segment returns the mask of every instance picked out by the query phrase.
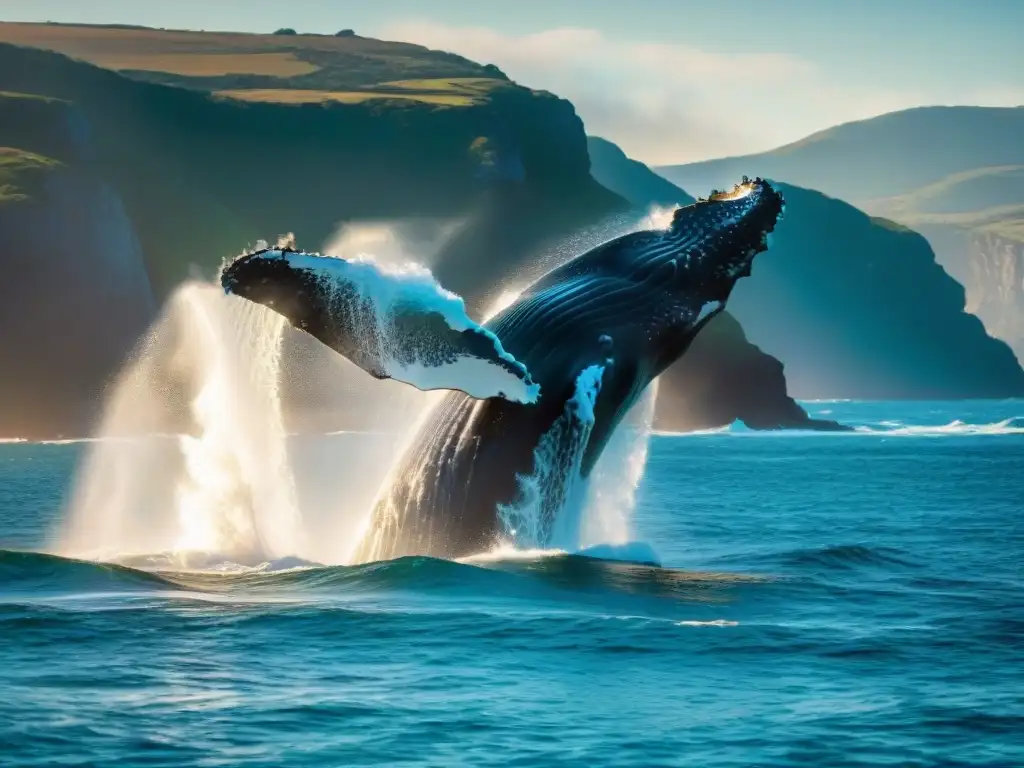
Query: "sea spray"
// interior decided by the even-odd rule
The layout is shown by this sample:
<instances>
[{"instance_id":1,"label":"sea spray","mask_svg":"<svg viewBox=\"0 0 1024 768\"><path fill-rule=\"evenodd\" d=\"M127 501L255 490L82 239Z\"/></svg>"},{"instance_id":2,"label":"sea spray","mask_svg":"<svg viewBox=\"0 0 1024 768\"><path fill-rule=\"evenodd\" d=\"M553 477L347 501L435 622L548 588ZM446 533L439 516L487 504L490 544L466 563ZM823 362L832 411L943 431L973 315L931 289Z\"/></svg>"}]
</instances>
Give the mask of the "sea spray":
<instances>
[{"instance_id":1,"label":"sea spray","mask_svg":"<svg viewBox=\"0 0 1024 768\"><path fill-rule=\"evenodd\" d=\"M581 477L580 468L584 452L594 424L594 407L601 388L604 366L594 365L583 370L577 377L574 395L566 403L564 411L540 440L534 451L534 469L530 476L518 476L519 496L512 504L498 506L498 513L506 536L519 547L534 548L575 548L578 532Z\"/></svg>"},{"instance_id":2,"label":"sea spray","mask_svg":"<svg viewBox=\"0 0 1024 768\"><path fill-rule=\"evenodd\" d=\"M360 517L360 523L349 540L345 555L345 563L369 562L380 559L381 553L389 550L393 540L399 536L402 517L392 494L398 471L411 479L421 495L423 484L436 481L436 477L430 473L427 461L430 452L424 449L416 455L422 459L414 466L406 466L399 458L408 454L415 441L424 440L443 444L458 437L451 431L422 434L423 427L431 416L433 411L445 398L445 392L419 392L422 397L420 411L405 433L402 443L397 444L389 470L372 500ZM473 407L481 401L467 400L464 407Z\"/></svg>"},{"instance_id":3,"label":"sea spray","mask_svg":"<svg viewBox=\"0 0 1024 768\"><path fill-rule=\"evenodd\" d=\"M304 554L303 532L288 460L280 397L280 360L283 319L263 309L216 297L205 287L190 286L181 294L189 309L186 342L198 371L198 391L191 403L194 432L178 437L186 466L177 488L176 500L181 534L174 551L217 552L250 561Z\"/></svg>"},{"instance_id":4,"label":"sea spray","mask_svg":"<svg viewBox=\"0 0 1024 768\"><path fill-rule=\"evenodd\" d=\"M509 547L574 552L601 547L621 548L632 542L631 520L638 488L645 469L657 395L657 380L650 385L616 428L588 477L580 476L581 463L594 423L593 409L600 391L603 367L591 365L578 376L574 395L567 403L564 413L542 437L534 453L534 469L530 475L517 477L519 495L513 503L499 506L498 511L503 530L503 541L497 551L507 551Z\"/></svg>"},{"instance_id":5,"label":"sea spray","mask_svg":"<svg viewBox=\"0 0 1024 768\"><path fill-rule=\"evenodd\" d=\"M191 282L179 288L109 389L101 424L84 451L64 524L55 532L54 551L76 557L176 568L206 567L229 561L251 564L290 557L330 564L346 563L366 526L374 498L381 493L395 456L411 438L420 419L444 393L426 393L397 382L375 380L335 352L285 327L283 318L265 308L225 295L219 287ZM312 403L311 413L357 422L374 433L323 435L323 426L304 410ZM347 244L382 238L380 225L352 225L345 228ZM416 254L396 252L394 246L386 256L396 267L416 260ZM286 435L284 417L320 434ZM283 387L294 402L290 405L282 403ZM281 356L290 350L288 367Z\"/></svg>"},{"instance_id":6,"label":"sea spray","mask_svg":"<svg viewBox=\"0 0 1024 768\"><path fill-rule=\"evenodd\" d=\"M592 548L601 545L622 546L632 541L632 516L635 508L637 491L644 475L654 420L659 380L654 379L614 431L589 476L577 547Z\"/></svg>"},{"instance_id":7,"label":"sea spray","mask_svg":"<svg viewBox=\"0 0 1024 768\"><path fill-rule=\"evenodd\" d=\"M302 553L301 524L288 462L278 383L282 318L259 307L225 296L212 285L189 283L180 287L112 388L96 442L90 444L78 478L66 525L58 537L57 551L74 556L107 559L156 553L184 563L197 556L220 556L238 562L254 562Z\"/></svg>"},{"instance_id":8,"label":"sea spray","mask_svg":"<svg viewBox=\"0 0 1024 768\"><path fill-rule=\"evenodd\" d=\"M308 435L286 440L280 390L282 322L274 313L230 299L209 285L183 285L111 388L100 431L85 450L68 517L55 545L60 553L99 559L116 559L134 555L160 555L153 563L186 565L204 562L199 553L247 562L294 557L325 563L348 563L368 525L374 500L386 494L395 458L416 435L418 426L441 397L392 382L375 381L343 358L315 343L315 357L292 372L298 379L309 378L309 371L330 371L330 391L338 396L327 408L347 412L356 409L390 434L376 440ZM578 482L579 453L571 449L563 458L576 468L549 501L537 502L545 511L542 527L533 520L519 525L524 543L543 534L551 539L558 519L573 531L569 548L620 541L627 536L633 492L642 472L646 442L643 429L630 433L627 419L592 474L590 484ZM369 232L352 225L346 229L344 256L368 240L389 240L386 263L398 265L412 261L379 226ZM285 345L295 345L298 334L284 329ZM459 441L462 435L434 435L428 439ZM518 292L509 290L496 308L514 300ZM583 422L572 428L590 432Z\"/></svg>"}]
</instances>

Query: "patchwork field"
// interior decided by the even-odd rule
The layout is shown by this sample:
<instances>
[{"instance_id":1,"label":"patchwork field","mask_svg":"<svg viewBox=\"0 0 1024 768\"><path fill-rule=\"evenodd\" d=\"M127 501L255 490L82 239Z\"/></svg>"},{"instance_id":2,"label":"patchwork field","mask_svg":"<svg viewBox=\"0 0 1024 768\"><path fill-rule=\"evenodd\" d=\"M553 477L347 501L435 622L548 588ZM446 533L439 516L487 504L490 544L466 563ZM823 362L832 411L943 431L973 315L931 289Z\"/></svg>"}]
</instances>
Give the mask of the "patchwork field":
<instances>
[{"instance_id":1,"label":"patchwork field","mask_svg":"<svg viewBox=\"0 0 1024 768\"><path fill-rule=\"evenodd\" d=\"M359 103L375 99L387 99L406 100L445 106L466 106L484 101L491 92L500 87L507 86L505 81L481 78L453 78L449 79L428 79L385 82L364 90L350 91L332 91L308 89L242 89L218 91L216 95L247 101L289 103L320 103L324 102Z\"/></svg>"},{"instance_id":2,"label":"patchwork field","mask_svg":"<svg viewBox=\"0 0 1024 768\"><path fill-rule=\"evenodd\" d=\"M47 24L0 23L0 43L48 49L141 79L216 92L236 99L298 103L337 101L349 103L388 98L454 106L470 105L484 99L494 87L510 84L498 68L476 64L461 57L411 44L384 41L356 36L255 34Z\"/></svg>"}]
</instances>

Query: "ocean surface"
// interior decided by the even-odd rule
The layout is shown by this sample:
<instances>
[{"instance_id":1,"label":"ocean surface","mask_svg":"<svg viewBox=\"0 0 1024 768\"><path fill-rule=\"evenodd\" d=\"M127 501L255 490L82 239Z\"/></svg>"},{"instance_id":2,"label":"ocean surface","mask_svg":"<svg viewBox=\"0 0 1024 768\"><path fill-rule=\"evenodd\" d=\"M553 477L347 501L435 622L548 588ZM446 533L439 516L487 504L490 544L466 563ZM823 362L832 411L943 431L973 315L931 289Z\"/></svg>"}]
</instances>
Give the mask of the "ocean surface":
<instances>
[{"instance_id":1,"label":"ocean surface","mask_svg":"<svg viewBox=\"0 0 1024 768\"><path fill-rule=\"evenodd\" d=\"M658 554L659 566L548 553L493 554L465 562L412 558L352 567L299 567L287 562L210 572L156 571L65 559L49 554L86 443L0 445L0 766L359 766L363 765L512 766L1024 766L1024 401L983 403L809 403L811 413L860 426L851 434L724 432L653 436L632 522L633 538Z\"/></svg>"}]
</instances>

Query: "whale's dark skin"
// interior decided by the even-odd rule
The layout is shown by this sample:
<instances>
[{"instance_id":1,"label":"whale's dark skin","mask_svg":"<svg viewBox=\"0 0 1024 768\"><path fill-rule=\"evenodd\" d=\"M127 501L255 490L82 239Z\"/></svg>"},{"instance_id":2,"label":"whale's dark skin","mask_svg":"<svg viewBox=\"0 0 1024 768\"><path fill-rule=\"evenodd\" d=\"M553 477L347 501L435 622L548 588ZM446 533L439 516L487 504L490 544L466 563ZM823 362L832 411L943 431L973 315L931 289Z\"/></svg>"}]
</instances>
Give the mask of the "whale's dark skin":
<instances>
[{"instance_id":1,"label":"whale's dark skin","mask_svg":"<svg viewBox=\"0 0 1024 768\"><path fill-rule=\"evenodd\" d=\"M594 407L594 423L583 451L580 474L589 474L615 428L654 378L680 357L703 326L724 307L737 279L749 274L752 258L767 248L767 237L782 214L785 202L767 181L756 179L676 211L669 229L635 232L603 244L543 276L486 325L541 386L539 401L528 405L501 399L476 400L461 392L449 392L428 417L394 471L390 490L378 499L368 531L355 554L355 561L381 560L406 555L426 555L453 558L486 551L503 537L498 507L514 503L521 491L517 475L530 476L534 470L534 448L560 417L575 394L580 373L591 366L602 366L601 385ZM232 287L246 282L246 275L231 274Z\"/></svg>"}]
</instances>

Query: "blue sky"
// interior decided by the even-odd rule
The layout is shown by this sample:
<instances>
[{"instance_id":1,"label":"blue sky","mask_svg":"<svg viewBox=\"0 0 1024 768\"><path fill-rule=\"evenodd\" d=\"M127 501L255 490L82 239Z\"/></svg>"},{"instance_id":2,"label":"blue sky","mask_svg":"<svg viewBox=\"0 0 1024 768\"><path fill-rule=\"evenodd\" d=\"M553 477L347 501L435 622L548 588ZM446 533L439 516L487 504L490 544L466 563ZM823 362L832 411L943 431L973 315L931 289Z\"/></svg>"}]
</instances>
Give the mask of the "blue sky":
<instances>
[{"instance_id":1,"label":"blue sky","mask_svg":"<svg viewBox=\"0 0 1024 768\"><path fill-rule=\"evenodd\" d=\"M285 25L307 32L331 32L347 26L367 35L420 42L498 64L522 84L548 89L573 100L590 131L620 142L631 154L650 162L684 161L767 149L840 122L922 104L1024 105L1024 0L729 0L633 0L618 2L551 0L379 0L375 2L188 0L155 3L132 0L0 0L0 20L134 23L179 28L269 31Z\"/></svg>"}]
</instances>

